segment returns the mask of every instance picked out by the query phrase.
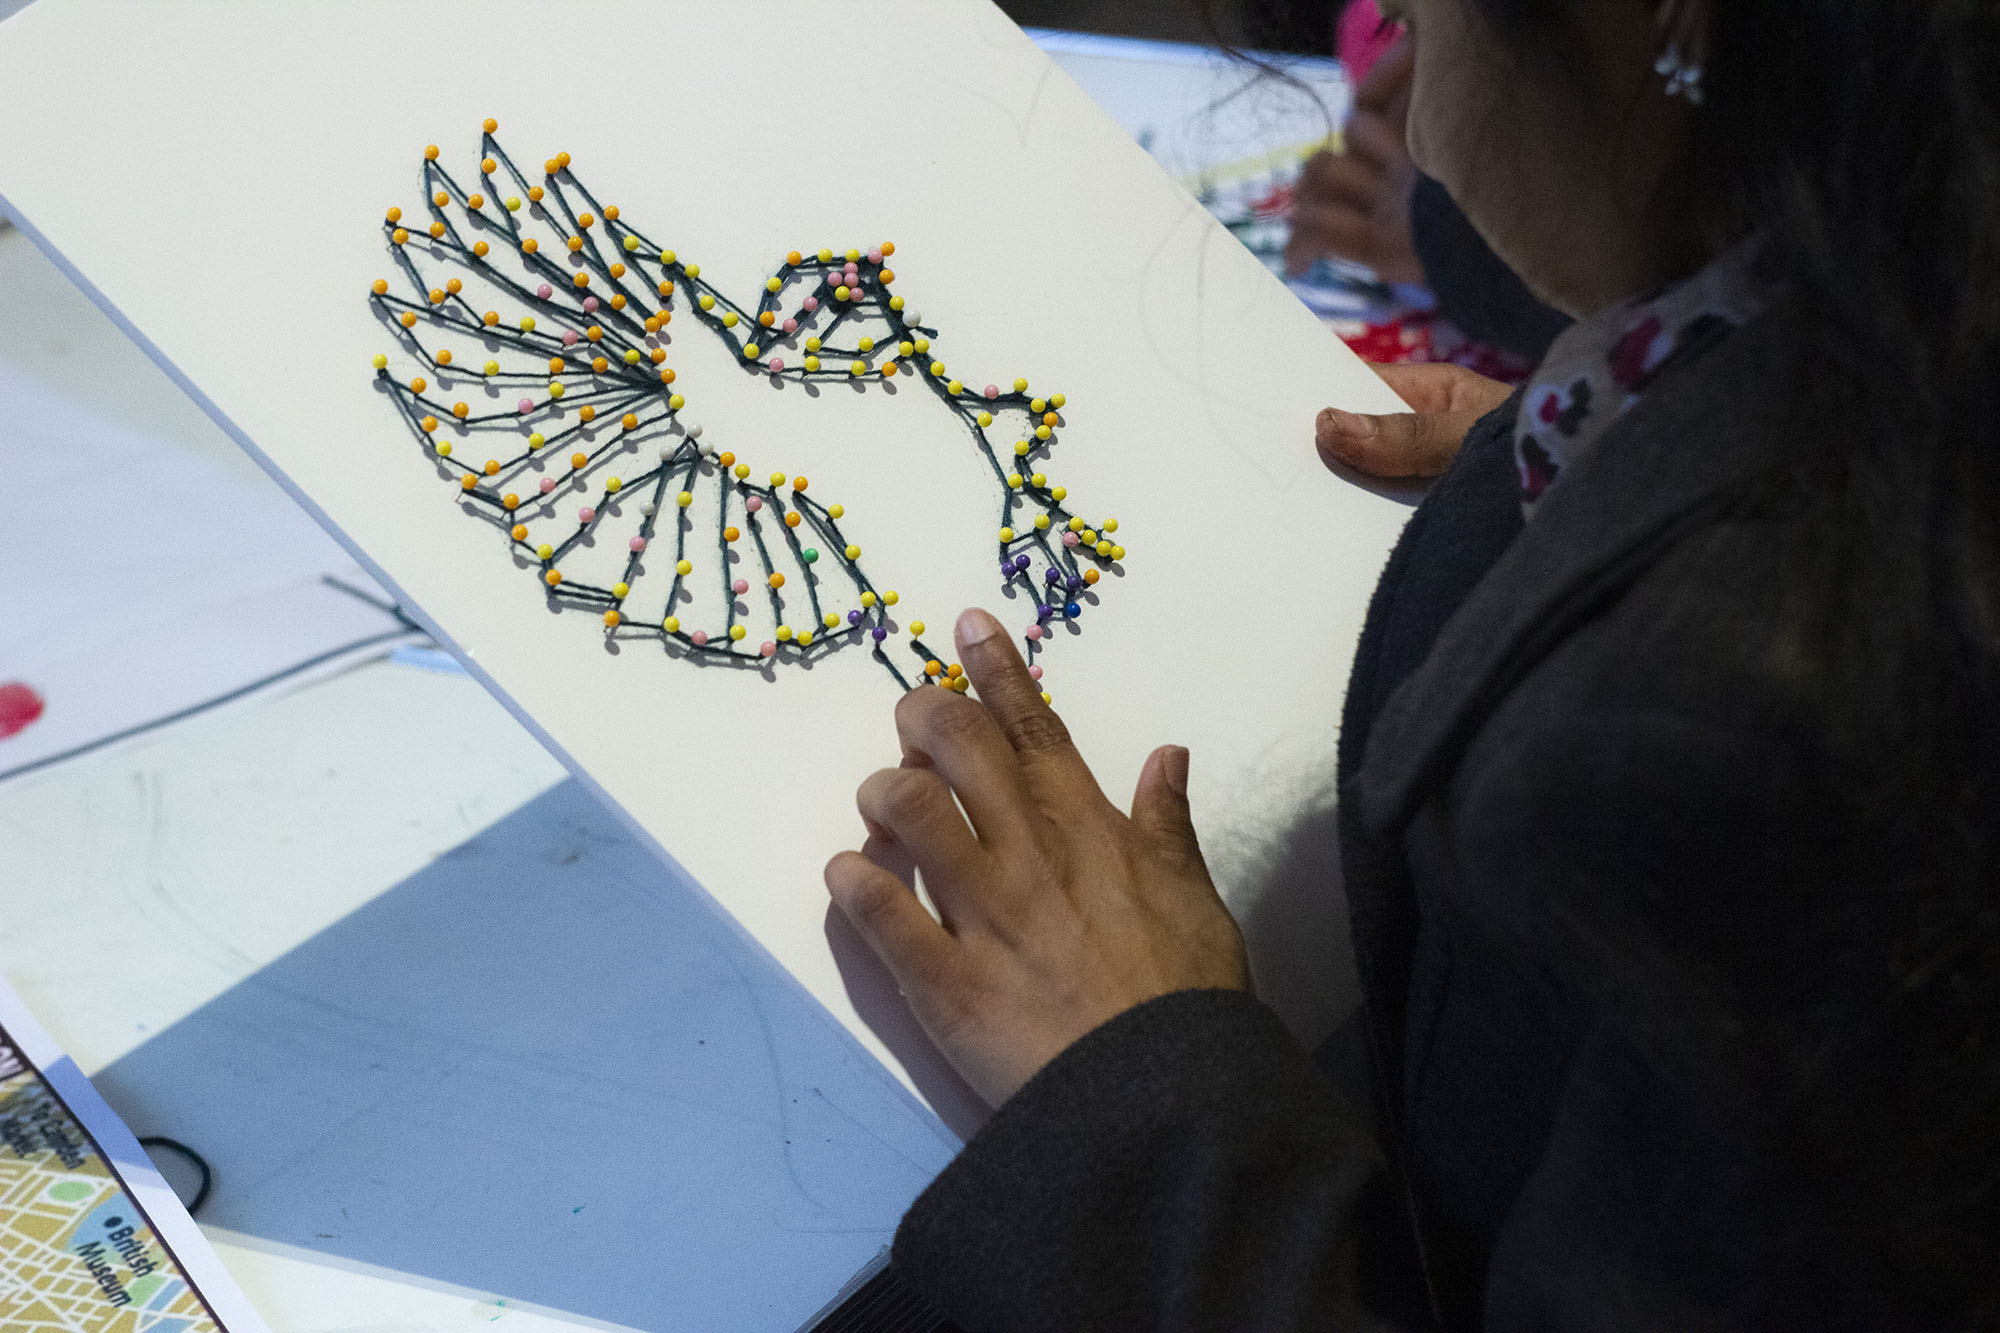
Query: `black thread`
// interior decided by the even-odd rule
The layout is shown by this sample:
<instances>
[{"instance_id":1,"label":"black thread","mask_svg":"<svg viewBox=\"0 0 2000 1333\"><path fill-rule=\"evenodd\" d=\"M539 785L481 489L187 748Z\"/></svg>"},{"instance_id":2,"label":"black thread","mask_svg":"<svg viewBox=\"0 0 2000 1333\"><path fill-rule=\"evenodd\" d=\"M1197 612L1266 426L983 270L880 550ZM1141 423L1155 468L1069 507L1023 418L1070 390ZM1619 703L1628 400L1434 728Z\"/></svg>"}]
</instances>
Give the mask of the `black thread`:
<instances>
[{"instance_id":1,"label":"black thread","mask_svg":"<svg viewBox=\"0 0 2000 1333\"><path fill-rule=\"evenodd\" d=\"M399 628L358 638L312 656L223 693L175 711L0 772L0 783L19 777L197 715L257 691L340 656L367 647L425 632L398 607L384 603L326 575L321 581L384 610L397 620Z\"/></svg>"},{"instance_id":2,"label":"black thread","mask_svg":"<svg viewBox=\"0 0 2000 1333\"><path fill-rule=\"evenodd\" d=\"M429 226L415 230L385 219L390 252L416 298L378 292L373 307L424 372L403 382L382 368L376 377L445 476L459 479L462 506L508 531L511 551L536 570L553 602L605 612L610 637L659 637L681 654L762 667L758 646L730 637L741 622L728 530L750 537L776 624L792 631L775 649L783 660L809 659L862 640L905 688L911 684L884 650L897 627L885 599L852 557L834 512L797 491L735 475L685 432L655 357L676 304L728 345L747 372L803 382L884 382L891 362L927 385L967 429L1002 489L999 552L1003 584L1034 598L1041 627L1076 620L1095 597L1086 571L1122 573L1109 537L1074 513L1036 471L1064 421L1053 403L1024 392L954 393L916 346L936 333L891 307L887 263L862 254L782 263L753 309L741 305L599 202L565 165L551 159L539 183L531 183L488 131L481 139L481 190L467 191L432 157L421 171ZM674 571L660 622L647 626L624 615L625 602L646 568L660 515L684 492L704 504L711 489L725 609L722 628L712 635L677 625L690 580L704 575L687 551L692 519L675 522ZM646 544L624 562L624 590L548 576L627 499L649 491L638 534ZM441 331L473 338L491 352L534 357L545 369L469 369L439 362ZM531 541L513 529L553 519L558 489L569 500L587 480L600 478L598 498L561 541ZM986 432L1005 410L1028 413L1027 452L1005 465ZM532 329L477 309L454 269L476 279L530 312ZM626 449L665 439L659 464L613 486L607 464ZM516 386L540 391L529 410L472 411L471 397ZM548 493L507 491L573 449L579 459ZM888 334L869 348L832 345L835 334L864 316L881 320ZM844 615L824 609L822 566L851 582L857 604ZM512 434L524 437L488 463L461 459L458 446ZM501 245L549 290L547 297L491 263ZM428 286L417 264L420 252L443 264L461 290ZM785 589L797 578L813 622L789 627ZM766 517L780 525L790 569L783 569L763 531ZM913 635L909 647L934 675L945 663ZM819 341L813 370L788 354L811 337ZM493 192L496 178L513 181L514 210ZM455 402L431 394L462 382L475 386ZM522 212L553 236L549 246L523 228ZM768 347L786 345L785 368L771 371ZM1066 545L1062 534L1078 529L1092 540ZM547 395L558 376L566 388L560 400ZM788 295L800 302L791 316L781 312ZM1030 662L1046 644L1026 642Z\"/></svg>"},{"instance_id":3,"label":"black thread","mask_svg":"<svg viewBox=\"0 0 2000 1333\"><path fill-rule=\"evenodd\" d=\"M200 1173L200 1182L192 1199L184 1203L185 1209L191 1216L196 1213L209 1196L213 1181L213 1173L205 1158L180 1141L166 1136L154 1135L138 1138L139 1145L150 1150L155 1147L163 1147L181 1155L193 1164Z\"/></svg>"}]
</instances>

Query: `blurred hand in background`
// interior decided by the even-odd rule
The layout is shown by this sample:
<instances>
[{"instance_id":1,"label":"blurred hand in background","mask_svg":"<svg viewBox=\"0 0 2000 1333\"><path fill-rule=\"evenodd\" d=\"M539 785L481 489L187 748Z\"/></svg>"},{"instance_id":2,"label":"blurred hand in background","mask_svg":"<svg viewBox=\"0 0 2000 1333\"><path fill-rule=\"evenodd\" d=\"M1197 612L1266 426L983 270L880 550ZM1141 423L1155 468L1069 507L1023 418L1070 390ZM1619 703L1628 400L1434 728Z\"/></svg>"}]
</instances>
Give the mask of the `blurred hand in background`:
<instances>
[{"instance_id":1,"label":"blurred hand in background","mask_svg":"<svg viewBox=\"0 0 2000 1333\"><path fill-rule=\"evenodd\" d=\"M1309 160L1295 189L1292 235L1284 253L1288 273L1299 275L1324 255L1364 264L1389 283L1421 283L1426 278L1411 238L1410 201L1417 174L1407 149L1406 126L1414 58L1406 37L1400 40L1368 70L1356 90L1353 111L1344 129L1342 152L1321 152Z\"/></svg>"}]
</instances>

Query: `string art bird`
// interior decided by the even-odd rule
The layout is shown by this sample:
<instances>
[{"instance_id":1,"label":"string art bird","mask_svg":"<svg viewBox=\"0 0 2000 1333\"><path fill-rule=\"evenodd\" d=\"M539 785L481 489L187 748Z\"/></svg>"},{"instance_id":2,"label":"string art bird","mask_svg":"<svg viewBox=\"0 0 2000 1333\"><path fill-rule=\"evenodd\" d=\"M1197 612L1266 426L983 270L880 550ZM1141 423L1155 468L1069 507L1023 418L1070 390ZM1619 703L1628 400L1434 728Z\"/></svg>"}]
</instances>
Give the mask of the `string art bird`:
<instances>
[{"instance_id":1,"label":"string art bird","mask_svg":"<svg viewBox=\"0 0 2000 1333\"><path fill-rule=\"evenodd\" d=\"M1063 425L1064 394L1034 395L1025 380L976 387L948 373L922 315L892 290L894 244L788 253L751 303L732 300L689 259L659 245L585 187L560 152L532 179L501 148L493 119L484 122L476 187L467 189L442 164L437 146L425 148L420 209L388 208L382 230L406 292L382 277L369 297L397 352L374 357L377 385L397 408L466 513L493 524L555 605L594 612L609 639L656 637L673 656L759 667L800 663L851 644L864 645L900 684L969 688L960 668L926 646L922 620L900 621L899 595L864 572L861 550L840 527L846 509L808 492L808 478L776 472L761 477L688 412L687 386L668 363L667 327L679 313L722 341L744 373L784 381L877 384L905 375L967 434L994 476L998 494L997 565L1002 587L1032 598L1038 615L1023 644L1035 678L1053 626L1078 620L1125 557L1116 520L1086 521L1043 470ZM618 552L615 576L576 574L583 555Z\"/></svg>"}]
</instances>

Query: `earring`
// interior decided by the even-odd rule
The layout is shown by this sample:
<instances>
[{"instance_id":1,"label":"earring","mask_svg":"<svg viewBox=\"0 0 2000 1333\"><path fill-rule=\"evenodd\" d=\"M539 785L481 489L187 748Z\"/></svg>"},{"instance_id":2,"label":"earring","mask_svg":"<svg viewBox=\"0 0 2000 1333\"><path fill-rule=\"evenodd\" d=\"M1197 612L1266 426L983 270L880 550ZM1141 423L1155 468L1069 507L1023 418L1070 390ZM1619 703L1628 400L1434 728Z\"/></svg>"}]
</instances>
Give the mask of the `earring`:
<instances>
[{"instance_id":1,"label":"earring","mask_svg":"<svg viewBox=\"0 0 2000 1333\"><path fill-rule=\"evenodd\" d=\"M1663 48L1653 67L1655 73L1665 80L1664 93L1669 97L1682 96L1694 107L1703 102L1702 82L1708 45L1706 0L1663 0L1656 16L1656 25L1663 35Z\"/></svg>"}]
</instances>

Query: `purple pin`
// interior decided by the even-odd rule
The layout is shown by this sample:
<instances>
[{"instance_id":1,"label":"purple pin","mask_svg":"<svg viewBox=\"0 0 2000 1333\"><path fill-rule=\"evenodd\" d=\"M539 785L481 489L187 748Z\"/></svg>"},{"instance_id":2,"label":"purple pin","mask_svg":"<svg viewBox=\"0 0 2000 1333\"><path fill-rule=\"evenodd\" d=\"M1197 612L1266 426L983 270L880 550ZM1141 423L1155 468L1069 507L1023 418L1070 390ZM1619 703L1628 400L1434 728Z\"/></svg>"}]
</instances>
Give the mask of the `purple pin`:
<instances>
[{"instance_id":1,"label":"purple pin","mask_svg":"<svg viewBox=\"0 0 2000 1333\"><path fill-rule=\"evenodd\" d=\"M878 625L872 629L871 633L873 640L877 643L883 642L887 636L887 630L883 627Z\"/></svg>"},{"instance_id":2,"label":"purple pin","mask_svg":"<svg viewBox=\"0 0 2000 1333\"><path fill-rule=\"evenodd\" d=\"M1039 604L1037 607L1037 613L1038 619L1048 619L1053 613L1053 608L1048 604Z\"/></svg>"},{"instance_id":3,"label":"purple pin","mask_svg":"<svg viewBox=\"0 0 2000 1333\"><path fill-rule=\"evenodd\" d=\"M847 614L847 620L850 625L856 625L862 622L862 612L858 610L850 610Z\"/></svg>"},{"instance_id":4,"label":"purple pin","mask_svg":"<svg viewBox=\"0 0 2000 1333\"><path fill-rule=\"evenodd\" d=\"M1052 585L1057 584L1062 578L1060 571L1052 567L1046 572L1046 581Z\"/></svg>"}]
</instances>

